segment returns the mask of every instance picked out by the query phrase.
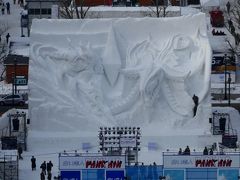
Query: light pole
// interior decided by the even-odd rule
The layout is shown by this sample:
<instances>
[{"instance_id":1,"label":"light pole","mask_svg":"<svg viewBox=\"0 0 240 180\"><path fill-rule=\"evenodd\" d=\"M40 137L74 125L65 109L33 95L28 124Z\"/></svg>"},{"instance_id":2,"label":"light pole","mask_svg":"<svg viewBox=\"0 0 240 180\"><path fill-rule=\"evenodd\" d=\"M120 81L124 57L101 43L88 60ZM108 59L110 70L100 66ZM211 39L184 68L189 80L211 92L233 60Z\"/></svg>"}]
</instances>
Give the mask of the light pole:
<instances>
[{"instance_id":1,"label":"light pole","mask_svg":"<svg viewBox=\"0 0 240 180\"><path fill-rule=\"evenodd\" d=\"M230 106L231 102L230 104L231 99L230 96L231 96L230 92L231 78L231 74L232 73L228 72L228 85L229 85L228 89L229 87L228 92L228 106Z\"/></svg>"},{"instance_id":2,"label":"light pole","mask_svg":"<svg viewBox=\"0 0 240 180\"><path fill-rule=\"evenodd\" d=\"M17 61L18 60L14 59L14 82L15 90L15 94L17 94L17 87L16 78L17 72L16 74L17 68Z\"/></svg>"},{"instance_id":3,"label":"light pole","mask_svg":"<svg viewBox=\"0 0 240 180\"><path fill-rule=\"evenodd\" d=\"M15 85L14 87L15 79L15 75L13 71L12 74L12 106L14 106L14 89Z\"/></svg>"},{"instance_id":4,"label":"light pole","mask_svg":"<svg viewBox=\"0 0 240 180\"><path fill-rule=\"evenodd\" d=\"M225 54L224 57L224 81L225 87L224 96L224 100L227 100L227 76L226 78L227 74L227 54Z\"/></svg>"}]
</instances>

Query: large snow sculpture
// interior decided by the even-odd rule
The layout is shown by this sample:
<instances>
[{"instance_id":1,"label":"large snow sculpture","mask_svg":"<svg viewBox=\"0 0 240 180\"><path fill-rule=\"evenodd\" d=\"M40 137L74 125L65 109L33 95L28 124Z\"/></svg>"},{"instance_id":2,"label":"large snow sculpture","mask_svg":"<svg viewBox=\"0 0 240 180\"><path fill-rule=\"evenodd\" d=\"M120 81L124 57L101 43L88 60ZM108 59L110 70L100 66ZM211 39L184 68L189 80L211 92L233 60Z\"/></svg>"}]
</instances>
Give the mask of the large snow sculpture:
<instances>
[{"instance_id":1,"label":"large snow sculpture","mask_svg":"<svg viewBox=\"0 0 240 180\"><path fill-rule=\"evenodd\" d=\"M193 123L197 125L207 119L210 111L209 90L211 51L206 33L205 17L202 13L194 16L164 19L147 18L141 19L122 19L74 20L70 21L64 20L37 20L33 21L31 36L32 40L30 56L30 69L29 82L30 94L29 103L33 129L51 131L81 131L86 130L93 131L100 126L112 126L117 125L124 126L134 125L149 128L159 125L169 128L187 126ZM193 93L199 97L199 103L197 115L193 118L193 111L194 103L192 99ZM45 34L47 26L49 28Z\"/></svg>"}]
</instances>

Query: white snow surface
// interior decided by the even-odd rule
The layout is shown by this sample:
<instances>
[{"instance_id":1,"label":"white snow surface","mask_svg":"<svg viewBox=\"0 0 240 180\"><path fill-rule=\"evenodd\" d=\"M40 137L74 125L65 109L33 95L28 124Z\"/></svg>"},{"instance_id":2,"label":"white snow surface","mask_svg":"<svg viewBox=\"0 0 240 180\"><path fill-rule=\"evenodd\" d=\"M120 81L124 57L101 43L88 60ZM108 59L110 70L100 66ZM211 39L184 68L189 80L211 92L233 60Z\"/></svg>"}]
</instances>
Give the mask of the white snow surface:
<instances>
[{"instance_id":1,"label":"white snow surface","mask_svg":"<svg viewBox=\"0 0 240 180\"><path fill-rule=\"evenodd\" d=\"M96 133L100 126L140 126L145 135L173 134L172 129L176 129L174 134L183 134L183 128L187 128L194 134L202 134L209 130L208 119L211 111L210 98L210 88L211 50L207 36L205 14L200 14L171 18L145 18L107 19L63 20L54 20L42 19L33 21L31 32L31 38L29 80L29 108L32 125L31 129L35 131L53 132L67 132ZM193 110L194 104L192 100L193 93L199 97L199 104L197 114L193 119ZM163 127L161 131L158 130Z\"/></svg>"}]
</instances>

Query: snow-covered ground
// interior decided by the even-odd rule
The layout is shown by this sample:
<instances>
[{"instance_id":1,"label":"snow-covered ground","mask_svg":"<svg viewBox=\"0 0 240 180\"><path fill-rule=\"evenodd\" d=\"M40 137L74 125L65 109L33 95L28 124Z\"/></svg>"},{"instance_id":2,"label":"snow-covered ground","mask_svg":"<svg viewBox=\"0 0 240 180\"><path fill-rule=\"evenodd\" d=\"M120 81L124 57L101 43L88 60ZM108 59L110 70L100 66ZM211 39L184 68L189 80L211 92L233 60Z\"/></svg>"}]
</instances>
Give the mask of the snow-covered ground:
<instances>
[{"instance_id":1,"label":"snow-covered ground","mask_svg":"<svg viewBox=\"0 0 240 180\"><path fill-rule=\"evenodd\" d=\"M97 136L97 132L86 133L78 132L74 133L74 136L71 134L60 132L53 133L54 129L52 133L34 130L36 131L33 131L30 126L30 130L28 136L28 150L23 153L23 160L20 160L19 165L19 172L20 180L32 180L39 179L40 171L39 167L42 162L51 160L54 164L53 171L53 176L56 176L58 173L58 153L64 150L71 151L77 150L80 152L84 152L82 147L84 143L90 143L93 148L88 152L96 152L98 147ZM142 146L141 144L142 149L139 160L149 164L155 161L159 164L161 164L161 152L167 149L171 151L177 151L179 147L185 148L186 145L189 145L197 150L202 151L202 149L207 143L211 143L206 141L211 136L208 131L202 131L204 130L197 131L194 129L192 123L188 128L188 134L192 134L187 136L185 132L176 130L174 134L169 133L160 123L158 126L150 128L143 130L143 136L145 132L152 132L150 137L143 137ZM10 27L9 32L12 38L16 37L17 38L21 37L20 20L20 15L21 9L18 4L14 5L10 0L11 6L12 15L0 15L0 19L7 21ZM238 112L230 108L228 110L224 109L225 112L228 111L232 113L233 124L236 129L240 130L239 116ZM31 171L31 164L30 159L33 154L37 159L37 171ZM3 93L11 92L11 85L7 86L6 87L3 83L0 87L0 91ZM154 142L158 144L158 148L155 150L148 151L148 142ZM217 136L216 139L210 139L213 141L218 141ZM39 125L42 125L40 117L39 121ZM203 126L209 127L208 123ZM236 93L240 92L237 88ZM158 137L160 133L162 138ZM220 107L219 111L223 111ZM199 122L194 125L198 125Z\"/></svg>"}]
</instances>

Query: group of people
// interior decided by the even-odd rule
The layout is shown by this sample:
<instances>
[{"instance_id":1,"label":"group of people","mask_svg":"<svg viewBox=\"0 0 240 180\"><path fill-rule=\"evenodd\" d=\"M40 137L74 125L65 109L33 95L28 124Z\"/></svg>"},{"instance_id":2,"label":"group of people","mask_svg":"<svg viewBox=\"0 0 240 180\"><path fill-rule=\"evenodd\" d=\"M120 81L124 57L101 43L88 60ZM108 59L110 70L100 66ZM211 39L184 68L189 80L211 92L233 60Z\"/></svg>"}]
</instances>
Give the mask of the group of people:
<instances>
[{"instance_id":1,"label":"group of people","mask_svg":"<svg viewBox=\"0 0 240 180\"><path fill-rule=\"evenodd\" d=\"M190 155L191 151L190 153L190 149L188 145L183 152L182 149L183 148L180 148L178 154L181 155Z\"/></svg>"},{"instance_id":2,"label":"group of people","mask_svg":"<svg viewBox=\"0 0 240 180\"><path fill-rule=\"evenodd\" d=\"M4 1L1 5L2 16L3 15L5 14L5 7L7 11L7 14L10 14L10 4L8 1L5 5Z\"/></svg>"},{"instance_id":3,"label":"group of people","mask_svg":"<svg viewBox=\"0 0 240 180\"><path fill-rule=\"evenodd\" d=\"M47 180L51 180L52 179L52 175L51 171L53 166L52 162L50 160L47 164L46 161L44 161L41 165L40 167L42 170L40 174L40 178L41 180L45 180L45 176L47 176Z\"/></svg>"},{"instance_id":4,"label":"group of people","mask_svg":"<svg viewBox=\"0 0 240 180\"><path fill-rule=\"evenodd\" d=\"M226 35L225 32L221 31L222 30L218 31L217 29L217 32L214 28L212 31L212 34L215 36L221 36Z\"/></svg>"},{"instance_id":5,"label":"group of people","mask_svg":"<svg viewBox=\"0 0 240 180\"><path fill-rule=\"evenodd\" d=\"M40 166L41 170L40 177L41 180L45 180L45 177L47 177L47 180L51 180L52 178L52 174L51 170L52 171L53 164L50 160L47 164L46 161L44 161ZM32 171L36 170L36 159L33 155L31 159L31 165Z\"/></svg>"},{"instance_id":6,"label":"group of people","mask_svg":"<svg viewBox=\"0 0 240 180\"><path fill-rule=\"evenodd\" d=\"M209 152L206 146L203 151L203 155L213 155L213 150L214 149L210 148Z\"/></svg>"}]
</instances>

